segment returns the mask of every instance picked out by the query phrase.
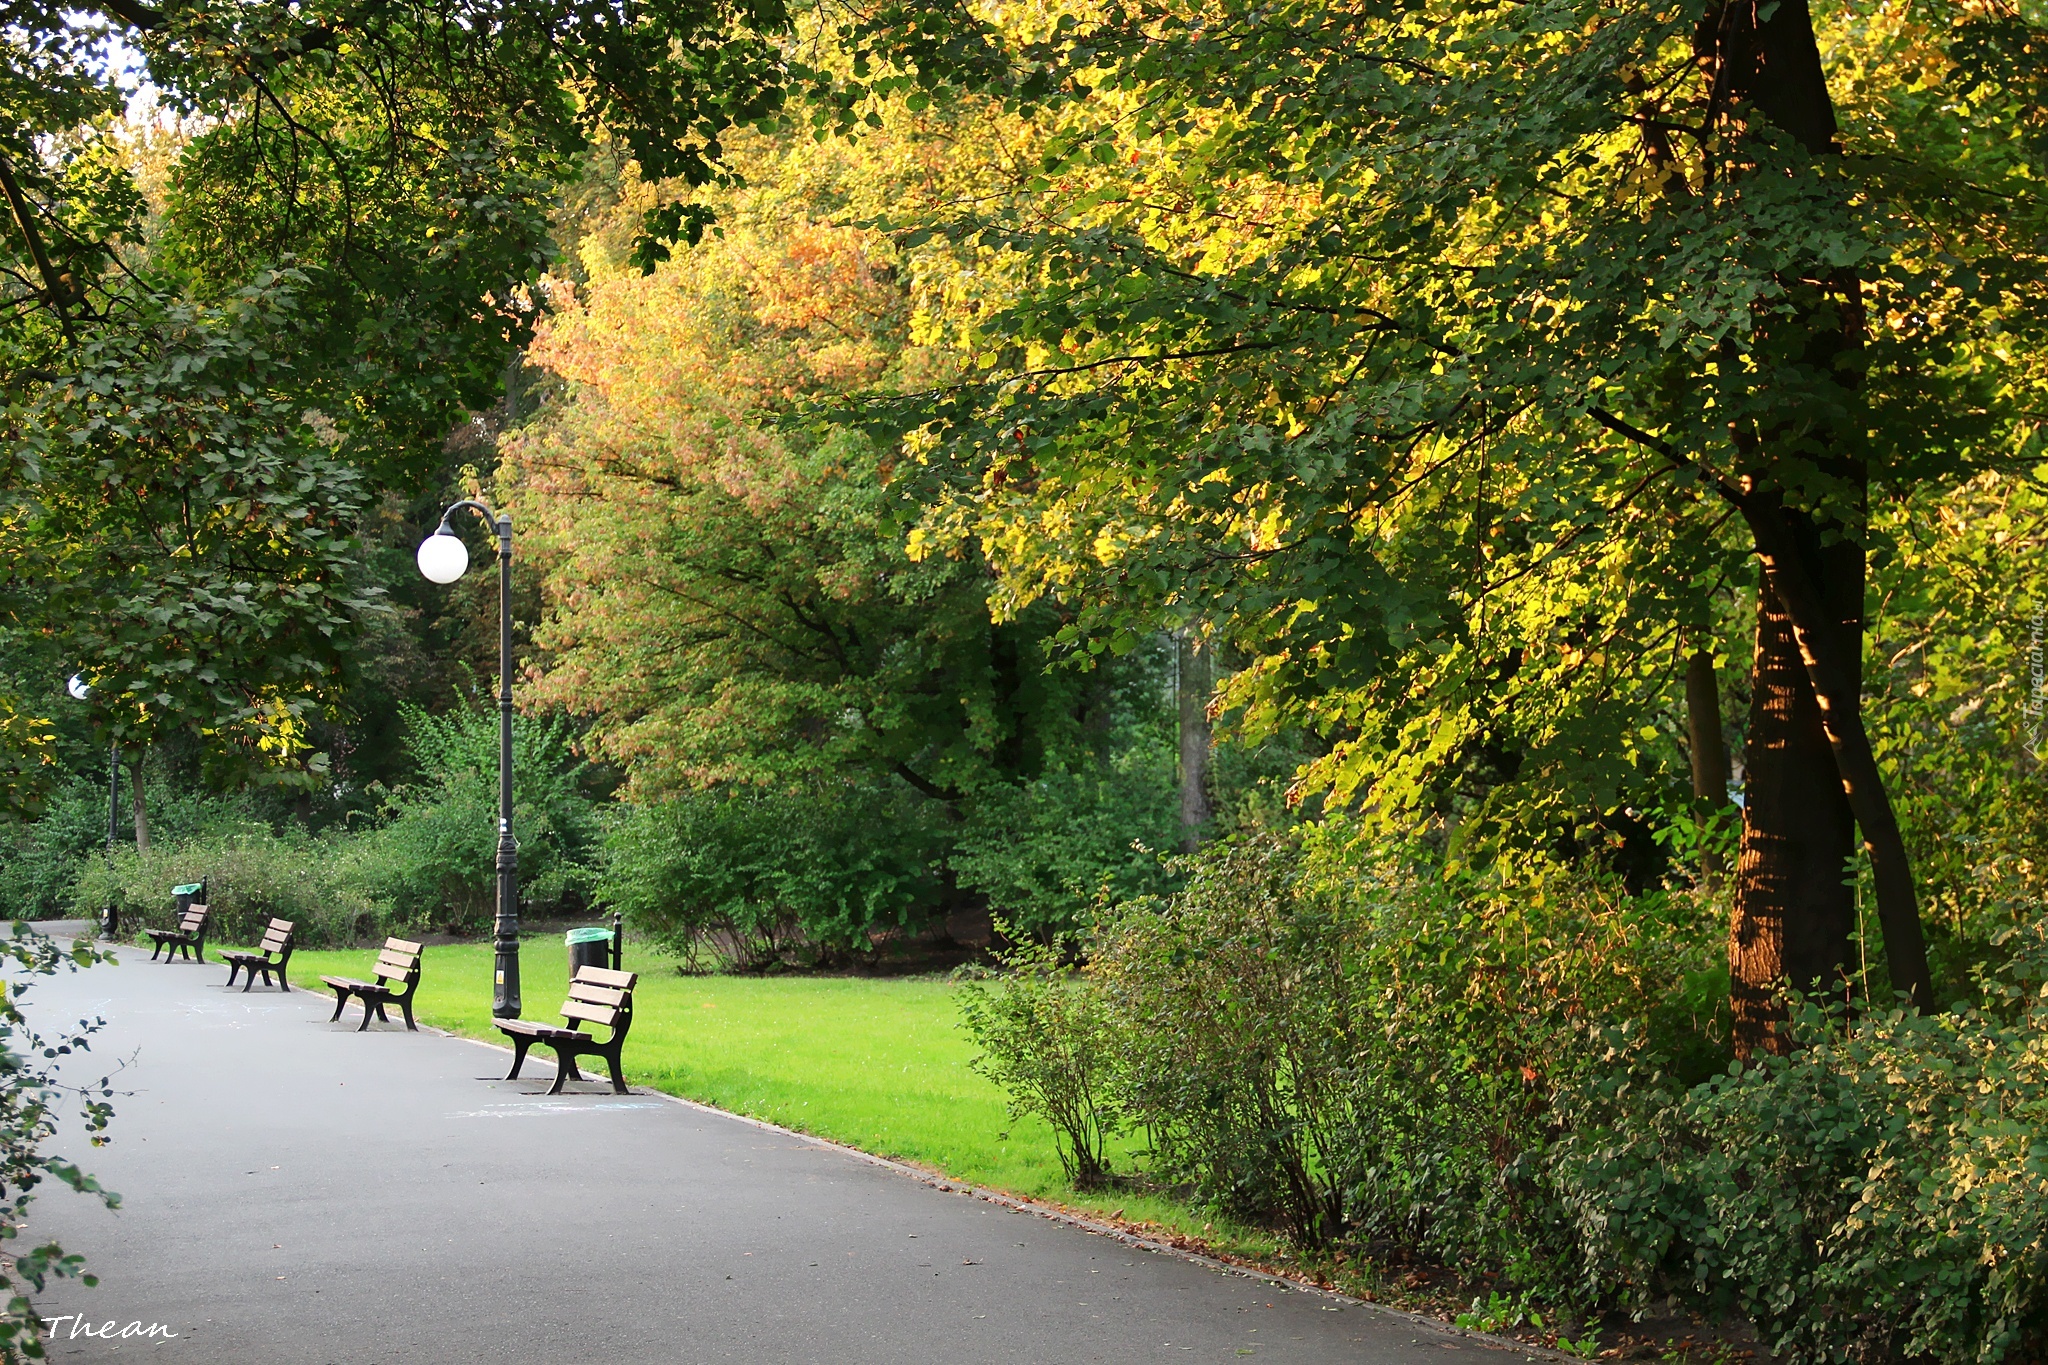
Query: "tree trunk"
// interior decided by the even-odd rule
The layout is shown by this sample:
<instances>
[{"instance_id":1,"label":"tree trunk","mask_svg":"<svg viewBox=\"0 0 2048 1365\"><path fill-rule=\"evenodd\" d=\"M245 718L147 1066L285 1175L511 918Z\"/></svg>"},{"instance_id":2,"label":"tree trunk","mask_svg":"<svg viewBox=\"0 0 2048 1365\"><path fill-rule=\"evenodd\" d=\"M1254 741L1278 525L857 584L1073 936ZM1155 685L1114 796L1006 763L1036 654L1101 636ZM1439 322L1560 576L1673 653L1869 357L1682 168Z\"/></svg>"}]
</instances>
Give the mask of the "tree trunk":
<instances>
[{"instance_id":1,"label":"tree trunk","mask_svg":"<svg viewBox=\"0 0 2048 1365\"><path fill-rule=\"evenodd\" d=\"M1771 427L1734 433L1750 458L1741 501L1766 571L1760 576L1742 846L1729 946L1737 1053L1782 1046L1772 995L1781 984L1831 991L1846 976L1856 915L1847 878L1858 824L1871 851L1888 943L1898 936L1893 978L1926 1004L1926 967L1904 848L1860 719L1864 573L1861 526L1833 525L1784 503L1790 472L1818 467L1837 484L1836 507L1861 507L1868 474L1830 428L1852 401L1803 403L1789 390ZM1764 124L1792 137L1811 159L1836 156L1836 121L1806 0L1729 0L1708 9L1695 35L1695 52L1713 83L1707 120L1725 123L1737 173ZM1762 369L1834 382L1852 399L1862 344L1860 282L1814 262L1782 273L1787 299L1798 301L1799 317L1768 323L1755 340Z\"/></svg>"},{"instance_id":2,"label":"tree trunk","mask_svg":"<svg viewBox=\"0 0 2048 1365\"><path fill-rule=\"evenodd\" d=\"M134 831L138 853L147 854L150 848L145 796L144 760L147 748L138 747L130 766L132 786L132 810Z\"/></svg>"},{"instance_id":3,"label":"tree trunk","mask_svg":"<svg viewBox=\"0 0 2048 1365\"><path fill-rule=\"evenodd\" d=\"M1766 575L1760 574L1751 704L1745 751L1745 803L1729 952L1736 1049L1740 1055L1781 1046L1773 1027L1783 1015L1775 994L1787 980L1801 989L1832 989L1848 968L1855 913L1853 893L1844 876L1854 849L1855 825L1790 620ZM1853 590L1860 614L1862 555L1857 547L1839 542L1828 551L1837 599ZM1860 619L1854 633L1860 659Z\"/></svg>"},{"instance_id":4,"label":"tree trunk","mask_svg":"<svg viewBox=\"0 0 2048 1365\"><path fill-rule=\"evenodd\" d=\"M1823 595L1796 549L1797 539L1783 533L1782 513L1769 498L1763 507L1752 507L1749 518L1768 580L1791 623L1803 665L1817 701L1840 781L1869 855L1890 976L1894 988L1908 992L1917 1008L1931 1011L1935 1003L1909 858L1861 717L1861 625L1837 619L1845 608ZM1856 555L1860 579L1861 554Z\"/></svg>"},{"instance_id":5,"label":"tree trunk","mask_svg":"<svg viewBox=\"0 0 2048 1365\"><path fill-rule=\"evenodd\" d=\"M1196 650L1193 630L1185 629L1177 633L1178 664L1177 672L1181 845L1183 853L1192 853L1197 849L1213 815L1207 787L1208 764L1213 736L1207 710L1211 689L1210 653Z\"/></svg>"},{"instance_id":6,"label":"tree trunk","mask_svg":"<svg viewBox=\"0 0 2048 1365\"><path fill-rule=\"evenodd\" d=\"M1712 651L1700 648L1687 659L1686 689L1692 781L1695 799L1712 810L1729 804L1730 764L1721 722L1718 682Z\"/></svg>"},{"instance_id":7,"label":"tree trunk","mask_svg":"<svg viewBox=\"0 0 2048 1365\"><path fill-rule=\"evenodd\" d=\"M1696 649L1688 659L1686 677L1687 716L1693 793L1702 818L1729 807L1730 762L1721 722L1718 681L1712 650ZM1702 848L1700 872L1703 882L1716 886L1725 870L1718 852L1711 847Z\"/></svg>"}]
</instances>

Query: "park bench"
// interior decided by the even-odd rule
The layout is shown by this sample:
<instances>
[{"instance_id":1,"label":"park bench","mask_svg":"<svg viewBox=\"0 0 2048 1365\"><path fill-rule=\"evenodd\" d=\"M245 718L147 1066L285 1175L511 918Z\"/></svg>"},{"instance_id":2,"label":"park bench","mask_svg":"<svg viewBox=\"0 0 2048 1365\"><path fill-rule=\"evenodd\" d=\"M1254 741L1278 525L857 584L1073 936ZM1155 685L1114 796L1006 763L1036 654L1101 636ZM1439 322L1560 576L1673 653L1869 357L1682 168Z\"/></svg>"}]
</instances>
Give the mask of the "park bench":
<instances>
[{"instance_id":1,"label":"park bench","mask_svg":"<svg viewBox=\"0 0 2048 1365\"><path fill-rule=\"evenodd\" d=\"M570 1023L565 1027L522 1020L499 1020L496 1026L512 1040L516 1056L506 1079L518 1079L529 1049L536 1043L553 1049L557 1056L557 1074L548 1094L560 1094L566 1080L585 1080L576 1063L577 1055L599 1055L607 1061L612 1085L617 1094L629 1093L621 1069L621 1054L632 1020L632 992L638 978L634 973L593 966L576 968L568 996L559 1013ZM581 1031L585 1022L611 1031L603 1041Z\"/></svg>"},{"instance_id":2,"label":"park bench","mask_svg":"<svg viewBox=\"0 0 2048 1365\"><path fill-rule=\"evenodd\" d=\"M181 913L178 926L173 929L151 929L143 931L154 943L151 960L156 960L159 952L163 953L163 961L170 962L181 952L189 961L196 952L198 962L204 962L203 947L209 911L207 905L194 903Z\"/></svg>"},{"instance_id":3,"label":"park bench","mask_svg":"<svg viewBox=\"0 0 2048 1365\"><path fill-rule=\"evenodd\" d=\"M324 976L320 979L337 992L337 1004L330 1022L339 1019L348 998L354 994L364 1005L364 1019L357 1031L365 1031L372 1015L388 1023L387 1004L396 1004L401 1008L407 1029L417 1031L411 1003L419 985L421 969L421 944L392 937L386 940L373 971L374 981L363 981L351 978Z\"/></svg>"},{"instance_id":4,"label":"park bench","mask_svg":"<svg viewBox=\"0 0 2048 1365\"><path fill-rule=\"evenodd\" d=\"M260 971L267 986L271 985L271 972L277 972L278 983L286 993L291 990L286 975L287 965L293 950L294 923L272 918L257 951L218 950L219 957L230 964L231 970L227 985L231 989L238 973L246 973L243 990L246 994Z\"/></svg>"}]
</instances>

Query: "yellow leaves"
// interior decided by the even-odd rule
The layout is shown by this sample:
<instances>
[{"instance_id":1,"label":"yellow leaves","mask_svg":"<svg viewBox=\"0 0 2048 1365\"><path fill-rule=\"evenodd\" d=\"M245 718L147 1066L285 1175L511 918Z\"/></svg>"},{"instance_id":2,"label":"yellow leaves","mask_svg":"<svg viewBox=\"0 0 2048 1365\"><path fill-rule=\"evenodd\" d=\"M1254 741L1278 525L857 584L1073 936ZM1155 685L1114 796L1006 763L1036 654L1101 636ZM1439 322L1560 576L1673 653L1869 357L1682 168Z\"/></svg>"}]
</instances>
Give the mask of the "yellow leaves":
<instances>
[{"instance_id":1,"label":"yellow leaves","mask_svg":"<svg viewBox=\"0 0 2048 1365\"><path fill-rule=\"evenodd\" d=\"M1250 533L1251 549L1261 552L1276 548L1281 544L1287 522L1282 510L1275 504L1253 523Z\"/></svg>"}]
</instances>

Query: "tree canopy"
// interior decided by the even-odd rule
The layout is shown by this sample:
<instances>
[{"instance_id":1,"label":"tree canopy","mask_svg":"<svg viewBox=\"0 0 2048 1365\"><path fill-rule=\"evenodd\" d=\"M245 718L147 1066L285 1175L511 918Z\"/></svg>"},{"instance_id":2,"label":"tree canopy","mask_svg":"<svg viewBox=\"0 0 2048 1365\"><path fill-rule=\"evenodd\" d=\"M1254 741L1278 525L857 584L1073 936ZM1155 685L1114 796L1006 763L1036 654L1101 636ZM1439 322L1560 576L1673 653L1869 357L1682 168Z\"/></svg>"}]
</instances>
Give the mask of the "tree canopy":
<instances>
[{"instance_id":1,"label":"tree canopy","mask_svg":"<svg viewBox=\"0 0 2048 1365\"><path fill-rule=\"evenodd\" d=\"M719 178L720 136L735 123L771 118L780 104L779 6L651 6L626 13L582 5L147 5L122 1L97 8L29 7L10 27L0 164L8 230L0 235L0 369L8 573L0 609L45 678L18 678L9 707L29 721L74 669L95 683L90 703L104 733L143 741L169 728L233 733L256 770L307 757L304 723L343 688L355 629L375 600L352 537L381 490L418 485L439 461L445 436L500 391L506 366L531 332L534 285L549 257L548 211L598 133L627 145L646 175L699 185ZM160 184L141 186L123 140L131 71L177 121ZM651 229L693 236L698 222L673 204L650 209Z\"/></svg>"},{"instance_id":2,"label":"tree canopy","mask_svg":"<svg viewBox=\"0 0 2048 1365\"><path fill-rule=\"evenodd\" d=\"M1896 979L1926 1000L1911 873L1859 713L1866 556L1889 553L1892 499L2040 458L2044 305L2040 38L2018 14L1851 5L1827 14L1818 40L1806 8L1558 2L1501 10L1452 5L1115 5L1008 32L963 9L884 12L848 35L896 64L898 85L994 93L1043 128L1041 157L1002 194L920 227L983 255L1000 282L981 293L972 341L982 376L930 395L876 405L878 428L910 432L954 478L934 527L979 533L1017 603L1048 594L1074 604L1076 644L1172 619L1215 619L1255 661L1229 684L1254 726L1308 725L1335 741L1304 778L1398 826L1453 802L1497 836L1548 841L1668 801L1683 755L1669 697L1694 640L1718 641L1760 563L1739 912L1768 951L1738 977L1830 977L1849 943L1842 869L1855 827L1871 851ZM847 118L894 87L874 79L838 87Z\"/></svg>"}]
</instances>

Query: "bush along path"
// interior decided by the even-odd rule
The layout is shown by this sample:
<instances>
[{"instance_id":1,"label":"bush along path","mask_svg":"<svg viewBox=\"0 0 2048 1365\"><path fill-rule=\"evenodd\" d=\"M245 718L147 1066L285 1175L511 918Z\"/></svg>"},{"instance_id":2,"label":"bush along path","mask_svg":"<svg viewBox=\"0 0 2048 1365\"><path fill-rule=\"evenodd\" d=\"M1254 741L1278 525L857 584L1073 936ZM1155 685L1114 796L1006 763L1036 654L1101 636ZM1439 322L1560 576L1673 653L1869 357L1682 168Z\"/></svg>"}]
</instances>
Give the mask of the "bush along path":
<instances>
[{"instance_id":1,"label":"bush along path","mask_svg":"<svg viewBox=\"0 0 2048 1365\"><path fill-rule=\"evenodd\" d=\"M1148 1174L1242 1220L1283 1228L1289 1244L1342 1281L1458 1298L1457 1319L1486 1330L1526 1329L1578 1354L1661 1333L1761 1348L1781 1360L2035 1361L2048 1341L2048 1177L2039 1136L2048 1117L2048 918L2019 925L1997 938L2003 962L1980 967L1973 996L1940 1015L1866 998L1789 1001L1784 1053L1729 1059L1721 913L1692 890L1633 896L1595 876L1515 883L1365 866L1312 840L1272 838L1229 843L1203 855L1183 893L1104 914L1076 971L1042 950L1012 954L1011 972L968 990L967 1018L986 1050L978 1065L1007 1088L1014 1112L1048 1120L1075 1174L1095 1177L1119 1134L1145 1132ZM1645 1318L1679 1309L1720 1320L1720 1328Z\"/></svg>"}]
</instances>

